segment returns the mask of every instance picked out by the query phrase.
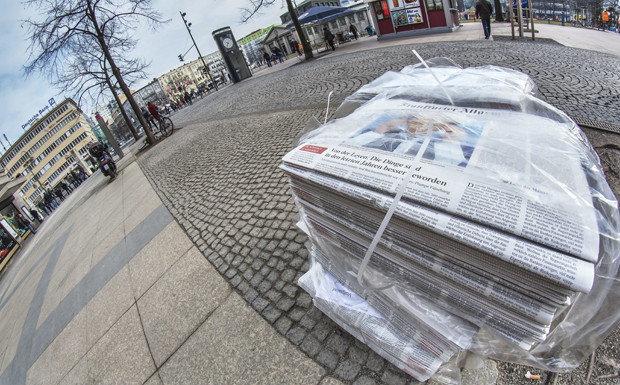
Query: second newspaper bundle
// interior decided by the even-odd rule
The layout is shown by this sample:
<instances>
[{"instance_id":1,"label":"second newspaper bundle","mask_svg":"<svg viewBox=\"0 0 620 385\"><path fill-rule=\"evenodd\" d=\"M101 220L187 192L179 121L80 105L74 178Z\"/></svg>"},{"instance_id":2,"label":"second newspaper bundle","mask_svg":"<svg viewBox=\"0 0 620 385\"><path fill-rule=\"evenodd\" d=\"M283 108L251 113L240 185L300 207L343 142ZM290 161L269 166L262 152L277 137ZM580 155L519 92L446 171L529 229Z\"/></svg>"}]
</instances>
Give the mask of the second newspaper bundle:
<instances>
[{"instance_id":1,"label":"second newspaper bundle","mask_svg":"<svg viewBox=\"0 0 620 385\"><path fill-rule=\"evenodd\" d=\"M314 262L318 264L300 284L313 295L318 306L346 329L355 328L381 354L380 339L375 328L365 328L336 314L352 312L337 301L316 296L334 278L365 301L392 327L406 340L422 334L433 337L438 346L446 346L438 356L444 363L456 350L469 350L482 355L557 371L573 369L597 346L618 321L618 210L616 200L606 182L597 156L580 129L564 113L532 96L533 84L525 74L492 66L464 69L451 65L440 65L432 69L409 67L398 73L390 72L359 90L342 104L337 119L304 136L298 146L284 157L281 168L290 176L290 183L302 216L302 227L309 235ZM421 370L414 349L391 361L422 381L440 368L440 361ZM369 322L378 322L374 312Z\"/></svg>"}]
</instances>

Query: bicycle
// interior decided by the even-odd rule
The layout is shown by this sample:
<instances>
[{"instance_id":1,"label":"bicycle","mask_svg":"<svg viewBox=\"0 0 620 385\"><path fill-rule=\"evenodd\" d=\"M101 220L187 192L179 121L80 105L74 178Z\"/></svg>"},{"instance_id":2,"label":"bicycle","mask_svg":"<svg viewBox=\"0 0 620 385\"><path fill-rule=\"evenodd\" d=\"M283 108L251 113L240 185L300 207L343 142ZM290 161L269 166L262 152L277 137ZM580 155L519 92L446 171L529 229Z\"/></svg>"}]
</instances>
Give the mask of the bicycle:
<instances>
[{"instance_id":1,"label":"bicycle","mask_svg":"<svg viewBox=\"0 0 620 385\"><path fill-rule=\"evenodd\" d=\"M167 137L173 134L174 127L172 120L168 117L162 114L161 113L160 116L155 125L158 129L157 132L159 132L163 137ZM156 130L152 132L156 135Z\"/></svg>"}]
</instances>

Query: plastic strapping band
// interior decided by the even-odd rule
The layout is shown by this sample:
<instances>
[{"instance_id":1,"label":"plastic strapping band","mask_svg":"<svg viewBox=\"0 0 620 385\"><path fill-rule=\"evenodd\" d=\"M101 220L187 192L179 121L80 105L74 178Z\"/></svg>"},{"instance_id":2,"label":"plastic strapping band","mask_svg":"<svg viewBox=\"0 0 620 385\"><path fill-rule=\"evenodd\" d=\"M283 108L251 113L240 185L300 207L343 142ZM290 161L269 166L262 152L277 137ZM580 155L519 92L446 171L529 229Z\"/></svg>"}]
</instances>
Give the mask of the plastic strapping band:
<instances>
[{"instance_id":1,"label":"plastic strapping band","mask_svg":"<svg viewBox=\"0 0 620 385\"><path fill-rule=\"evenodd\" d=\"M333 90L329 92L328 98L326 112L324 121L324 125L327 121L329 109L329 105L331 96L333 94Z\"/></svg>"},{"instance_id":2,"label":"plastic strapping band","mask_svg":"<svg viewBox=\"0 0 620 385\"><path fill-rule=\"evenodd\" d=\"M414 48L412 51L420 61L429 71L433 77L437 82L442 90L446 95L450 102L452 106L454 106L454 102L453 101L449 94L441 82L434 73L434 72L427 64L424 60L418 53Z\"/></svg>"},{"instance_id":3,"label":"plastic strapping band","mask_svg":"<svg viewBox=\"0 0 620 385\"><path fill-rule=\"evenodd\" d=\"M420 161L432 137L434 124L433 120L430 120L425 138L419 150L411 164L398 189L394 198L368 249L367 250L359 268L357 276L357 280L360 285L365 288L376 289L381 289L381 287L375 287L363 284L363 276L371 257L375 250L386 228L402 197L412 175Z\"/></svg>"}]
</instances>

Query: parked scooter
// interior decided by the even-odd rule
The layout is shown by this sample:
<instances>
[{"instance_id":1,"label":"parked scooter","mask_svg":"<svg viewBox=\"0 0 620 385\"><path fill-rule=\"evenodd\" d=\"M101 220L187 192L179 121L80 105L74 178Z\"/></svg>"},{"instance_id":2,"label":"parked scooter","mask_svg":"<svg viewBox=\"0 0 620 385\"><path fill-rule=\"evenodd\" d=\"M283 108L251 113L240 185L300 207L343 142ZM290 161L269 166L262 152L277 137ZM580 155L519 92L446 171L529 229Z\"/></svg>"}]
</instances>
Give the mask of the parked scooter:
<instances>
[{"instance_id":1,"label":"parked scooter","mask_svg":"<svg viewBox=\"0 0 620 385\"><path fill-rule=\"evenodd\" d=\"M117 176L117 167L112 157L107 149L103 144L97 142L90 145L88 149L90 154L97 162L103 174L112 178L113 179Z\"/></svg>"}]
</instances>

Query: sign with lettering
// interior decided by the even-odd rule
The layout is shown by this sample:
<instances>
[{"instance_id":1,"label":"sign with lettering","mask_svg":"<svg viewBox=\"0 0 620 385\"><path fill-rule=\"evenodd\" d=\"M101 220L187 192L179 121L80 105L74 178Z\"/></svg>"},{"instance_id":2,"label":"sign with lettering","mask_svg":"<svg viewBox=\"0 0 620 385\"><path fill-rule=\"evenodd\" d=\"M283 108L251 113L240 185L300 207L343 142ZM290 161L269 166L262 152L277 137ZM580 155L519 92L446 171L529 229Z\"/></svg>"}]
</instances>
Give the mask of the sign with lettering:
<instances>
[{"instance_id":1,"label":"sign with lettering","mask_svg":"<svg viewBox=\"0 0 620 385\"><path fill-rule=\"evenodd\" d=\"M35 114L24 124L20 127L24 130L28 127L34 122L42 116L56 104L55 99L51 97L48 101L48 105L46 105L42 108L37 111L39 112Z\"/></svg>"}]
</instances>

